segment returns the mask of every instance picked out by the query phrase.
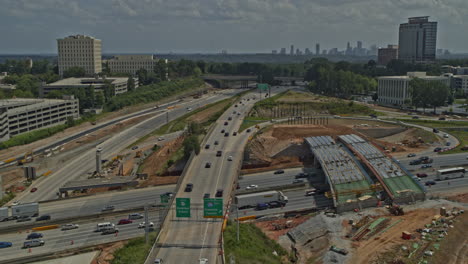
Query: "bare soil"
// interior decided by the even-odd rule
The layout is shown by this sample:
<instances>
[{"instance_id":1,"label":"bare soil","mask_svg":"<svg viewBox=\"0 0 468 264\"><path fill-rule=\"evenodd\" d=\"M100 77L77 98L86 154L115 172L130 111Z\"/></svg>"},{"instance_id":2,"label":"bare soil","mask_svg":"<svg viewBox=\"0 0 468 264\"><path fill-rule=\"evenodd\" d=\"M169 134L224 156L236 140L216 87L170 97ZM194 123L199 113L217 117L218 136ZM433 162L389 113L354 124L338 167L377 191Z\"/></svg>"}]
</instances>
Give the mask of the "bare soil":
<instances>
[{"instance_id":1,"label":"bare soil","mask_svg":"<svg viewBox=\"0 0 468 264\"><path fill-rule=\"evenodd\" d=\"M202 123L203 123L209 120L209 118L222 109L227 105L231 103L228 101L224 101L226 102L221 103L206 109L195 114L191 116L190 117L188 120L193 122Z\"/></svg>"},{"instance_id":2,"label":"bare soil","mask_svg":"<svg viewBox=\"0 0 468 264\"><path fill-rule=\"evenodd\" d=\"M263 231L269 238L275 240L277 242L279 237L285 235L288 231L297 226L303 223L308 220L311 216L299 216L301 217L291 218L285 218L276 220L268 221L256 222L255 225ZM283 226L289 221L291 221L289 227L284 229L276 230L275 229L274 224Z\"/></svg>"},{"instance_id":3,"label":"bare soil","mask_svg":"<svg viewBox=\"0 0 468 264\"><path fill-rule=\"evenodd\" d=\"M123 247L126 243L126 241L120 241L108 246L104 246L100 248L100 252L96 258L90 263L93 264L110 264L111 262L114 258L113 253L117 250Z\"/></svg>"}]
</instances>

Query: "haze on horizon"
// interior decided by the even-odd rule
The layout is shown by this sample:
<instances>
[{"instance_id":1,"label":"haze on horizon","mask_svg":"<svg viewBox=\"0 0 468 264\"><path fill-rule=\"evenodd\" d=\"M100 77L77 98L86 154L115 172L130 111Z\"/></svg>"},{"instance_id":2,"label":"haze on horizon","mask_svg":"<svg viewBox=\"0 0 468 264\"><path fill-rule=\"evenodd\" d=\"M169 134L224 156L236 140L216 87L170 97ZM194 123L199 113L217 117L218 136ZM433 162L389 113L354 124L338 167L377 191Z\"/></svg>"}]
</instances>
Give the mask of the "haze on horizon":
<instances>
[{"instance_id":1,"label":"haze on horizon","mask_svg":"<svg viewBox=\"0 0 468 264\"><path fill-rule=\"evenodd\" d=\"M103 44L103 53L217 53L223 50L233 53L269 52L273 49L284 47L288 51L291 44L300 49L309 48L314 51L316 42L321 43L321 49L339 48L344 49L349 40L354 47L360 39L366 48L373 44L380 46L398 43L398 26L412 16L430 16L430 21L438 21L438 39L437 48L448 49L452 52L468 52L467 42L468 6L465 0L286 0L106 0L3 0L0 9L0 54L20 54L57 53L56 39L75 34L85 34L101 39Z\"/></svg>"}]
</instances>

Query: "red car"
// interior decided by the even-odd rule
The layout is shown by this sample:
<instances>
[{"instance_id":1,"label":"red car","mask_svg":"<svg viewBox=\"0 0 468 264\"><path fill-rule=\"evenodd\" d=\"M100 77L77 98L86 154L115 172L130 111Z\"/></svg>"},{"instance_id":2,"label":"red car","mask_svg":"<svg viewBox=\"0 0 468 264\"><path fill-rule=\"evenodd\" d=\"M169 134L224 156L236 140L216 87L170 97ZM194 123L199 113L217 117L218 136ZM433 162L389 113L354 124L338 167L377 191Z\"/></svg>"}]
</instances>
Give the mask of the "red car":
<instances>
[{"instance_id":1,"label":"red car","mask_svg":"<svg viewBox=\"0 0 468 264\"><path fill-rule=\"evenodd\" d=\"M425 173L417 173L416 176L420 178L426 177L429 176Z\"/></svg>"},{"instance_id":2,"label":"red car","mask_svg":"<svg viewBox=\"0 0 468 264\"><path fill-rule=\"evenodd\" d=\"M37 191L37 188L35 187L31 189L30 192L33 193Z\"/></svg>"},{"instance_id":3,"label":"red car","mask_svg":"<svg viewBox=\"0 0 468 264\"><path fill-rule=\"evenodd\" d=\"M133 221L128 219L121 219L120 221L119 219L118 225L130 224L134 222Z\"/></svg>"}]
</instances>

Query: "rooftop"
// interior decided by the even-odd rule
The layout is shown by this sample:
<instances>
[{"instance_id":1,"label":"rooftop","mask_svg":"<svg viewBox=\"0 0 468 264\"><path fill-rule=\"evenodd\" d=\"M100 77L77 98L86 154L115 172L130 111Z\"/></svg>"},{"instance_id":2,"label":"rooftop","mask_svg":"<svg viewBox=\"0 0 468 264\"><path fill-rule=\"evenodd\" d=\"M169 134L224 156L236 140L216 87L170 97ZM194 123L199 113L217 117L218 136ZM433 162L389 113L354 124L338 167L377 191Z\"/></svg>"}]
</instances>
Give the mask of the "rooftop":
<instances>
[{"instance_id":1,"label":"rooftop","mask_svg":"<svg viewBox=\"0 0 468 264\"><path fill-rule=\"evenodd\" d=\"M75 78L71 77L73 78L68 78L60 80L56 82L45 85L48 86L57 86L78 85L83 85L87 86L92 85L102 85L107 81L114 83L126 82L128 81L128 77L120 77L104 78L106 79L101 78L95 79L97 78Z\"/></svg>"},{"instance_id":2,"label":"rooftop","mask_svg":"<svg viewBox=\"0 0 468 264\"><path fill-rule=\"evenodd\" d=\"M52 105L60 104L68 101L70 100L58 99L37 99L21 98L17 98L15 99L8 99L0 100L0 107L5 107L9 108L8 112L10 113L8 114L14 114L19 112L23 112L35 109L46 107Z\"/></svg>"},{"instance_id":3,"label":"rooftop","mask_svg":"<svg viewBox=\"0 0 468 264\"><path fill-rule=\"evenodd\" d=\"M98 40L97 39L91 36L78 34L76 35L71 35L59 40L68 39L94 39Z\"/></svg>"}]
</instances>

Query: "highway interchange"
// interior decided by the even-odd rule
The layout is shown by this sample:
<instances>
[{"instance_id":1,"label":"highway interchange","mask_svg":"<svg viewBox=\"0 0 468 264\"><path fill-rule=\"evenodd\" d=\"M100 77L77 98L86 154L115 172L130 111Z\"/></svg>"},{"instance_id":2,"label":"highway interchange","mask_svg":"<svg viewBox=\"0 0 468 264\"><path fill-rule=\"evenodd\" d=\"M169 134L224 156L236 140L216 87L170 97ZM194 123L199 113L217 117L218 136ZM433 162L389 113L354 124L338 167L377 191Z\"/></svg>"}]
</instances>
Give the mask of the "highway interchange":
<instances>
[{"instance_id":1,"label":"highway interchange","mask_svg":"<svg viewBox=\"0 0 468 264\"><path fill-rule=\"evenodd\" d=\"M200 154L196 156L189 166L187 174L176 196L191 198L194 205L200 207L203 195L208 192L212 198L217 189L224 189L224 205L235 189L234 183L238 175L244 146L252 132L243 131L236 136L231 135L240 127L244 116L256 101L245 101L238 108L232 107L219 118L213 131L207 141L210 145L210 149L202 149ZM172 207L159 240L163 246L152 253L151 260L158 257L170 263L190 263L202 257L209 259L209 263L216 263L222 222L220 219L203 219L202 210L194 210L191 219L176 218ZM0 249L0 263L8 263L8 259L58 251L114 241L140 236L144 234L143 230L137 228L139 220L132 224L119 226L119 235L102 235L93 231L97 223L96 219L88 221L81 219L79 229L67 231L54 230L44 231L45 246L32 249L31 253L26 249L21 249L26 233L2 233L0 240L13 242L13 247L9 249ZM145 204L155 205L159 203L159 194L175 191L175 184L127 191L116 191L90 196L46 202L40 203L40 214L51 214L52 220L79 217L101 213L101 209L107 205L114 205L116 211L133 209L137 212L141 212L141 207ZM94 149L86 152L66 164L58 171L34 184L39 190L35 193L24 192L25 195L20 198L21 202L44 201L56 198L56 190L66 182L81 177L94 168ZM166 112L161 113L119 133L99 145L104 151L104 158L108 159L118 154L121 150L166 122ZM303 186L298 188L284 191L289 201L285 208L279 208L257 211L250 209L239 211L239 216L255 215L280 214L286 211L316 208L325 208L331 205L331 201L322 195L306 196L304 191L310 186ZM303 168L285 169L285 174L273 174L273 171L241 176L239 182L240 190L244 190L248 185L255 184L261 188L290 185L298 173L303 172ZM178 108L170 110L170 118L173 119L186 113L188 107L195 108L232 96L235 92L229 91L224 93L204 97L199 100L181 103ZM440 155L425 151L422 155L432 155L434 168L461 166L468 164L467 154L458 154ZM429 193L445 192L460 187L468 187L468 177L449 181L450 185L445 181L441 181L427 189ZM431 169L422 170L408 163L415 158L400 158L399 162L414 173L426 172L429 176L420 180L423 184L429 180L434 180L435 172ZM99 217L100 222L110 221L116 223L119 219L126 218L127 213ZM0 223L0 228L20 226L28 223L17 223L11 221ZM321 178L311 176L307 185L315 186L323 183ZM159 213L153 209L150 214L150 221L159 224ZM183 191L187 183L194 183L194 190L189 193ZM222 128L231 134L227 138L221 132ZM224 151L221 157L215 157L218 150ZM211 162L211 168L205 168L206 162ZM235 217L235 210L231 210L230 217ZM241 112L240 116L231 113L235 111ZM224 125L230 115L233 119ZM253 98L251 93L243 98ZM281 89L272 89L276 94ZM213 141L219 141L219 145L215 145ZM228 156L232 156L232 161L228 161Z\"/></svg>"}]
</instances>

